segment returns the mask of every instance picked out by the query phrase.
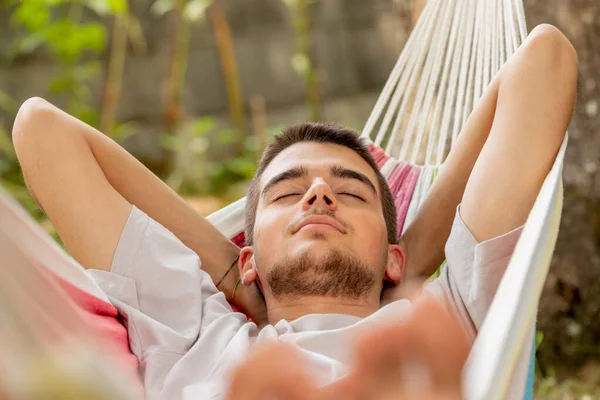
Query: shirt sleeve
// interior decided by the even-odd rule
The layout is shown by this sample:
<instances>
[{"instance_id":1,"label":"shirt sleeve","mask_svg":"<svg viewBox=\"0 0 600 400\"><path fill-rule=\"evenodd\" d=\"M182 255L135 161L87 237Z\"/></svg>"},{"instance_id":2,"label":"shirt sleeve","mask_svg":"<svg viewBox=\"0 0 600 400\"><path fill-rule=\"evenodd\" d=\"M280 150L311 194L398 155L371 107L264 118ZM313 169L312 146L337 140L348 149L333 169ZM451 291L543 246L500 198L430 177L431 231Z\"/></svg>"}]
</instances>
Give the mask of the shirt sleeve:
<instances>
[{"instance_id":1,"label":"shirt sleeve","mask_svg":"<svg viewBox=\"0 0 600 400\"><path fill-rule=\"evenodd\" d=\"M200 258L168 230L134 206L131 211L117 246L110 272L95 270L89 271L121 313L128 329L132 351L142 362L148 353L157 351L182 356L200 336L202 327L222 315L232 312L223 294L217 290L208 274L202 270Z\"/></svg>"},{"instance_id":2,"label":"shirt sleeve","mask_svg":"<svg viewBox=\"0 0 600 400\"><path fill-rule=\"evenodd\" d=\"M481 326L494 297L503 275L509 263L514 249L522 231L522 227L492 239L479 243L461 218L458 208L456 215L445 249L447 264L442 270L439 277L429 284L425 289L424 293L448 301L463 321L467 329L473 338Z\"/></svg>"},{"instance_id":3,"label":"shirt sleeve","mask_svg":"<svg viewBox=\"0 0 600 400\"><path fill-rule=\"evenodd\" d=\"M439 277L429 284L424 291L424 296L432 296L443 301L453 309L461 320L471 340L474 341L494 298L496 292L522 231L522 227L492 239L479 243L461 218L458 208L451 232L445 248L447 264L442 270ZM534 337L534 328L532 325L517 363L508 393L510 399L522 399L524 394Z\"/></svg>"}]
</instances>

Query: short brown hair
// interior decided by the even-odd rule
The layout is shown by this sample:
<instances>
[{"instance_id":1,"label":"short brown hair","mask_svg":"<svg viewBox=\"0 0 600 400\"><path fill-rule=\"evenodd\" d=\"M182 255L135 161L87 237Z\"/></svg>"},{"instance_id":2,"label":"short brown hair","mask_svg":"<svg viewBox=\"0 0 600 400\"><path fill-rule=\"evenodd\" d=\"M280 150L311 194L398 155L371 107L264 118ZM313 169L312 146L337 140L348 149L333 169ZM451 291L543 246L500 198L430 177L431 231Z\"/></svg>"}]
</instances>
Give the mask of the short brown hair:
<instances>
[{"instance_id":1,"label":"short brown hair","mask_svg":"<svg viewBox=\"0 0 600 400\"><path fill-rule=\"evenodd\" d=\"M291 145L301 142L331 143L347 147L355 152L368 163L376 174L380 191L382 208L387 229L388 243L392 244L397 242L397 217L394 199L387 183L370 153L367 144L354 130L333 124L317 123L299 123L291 126L283 130L266 148L259 163L257 170L249 187L245 212L245 237L247 246L253 244L253 235L260 190L260 179L264 171L270 163L278 154Z\"/></svg>"}]
</instances>

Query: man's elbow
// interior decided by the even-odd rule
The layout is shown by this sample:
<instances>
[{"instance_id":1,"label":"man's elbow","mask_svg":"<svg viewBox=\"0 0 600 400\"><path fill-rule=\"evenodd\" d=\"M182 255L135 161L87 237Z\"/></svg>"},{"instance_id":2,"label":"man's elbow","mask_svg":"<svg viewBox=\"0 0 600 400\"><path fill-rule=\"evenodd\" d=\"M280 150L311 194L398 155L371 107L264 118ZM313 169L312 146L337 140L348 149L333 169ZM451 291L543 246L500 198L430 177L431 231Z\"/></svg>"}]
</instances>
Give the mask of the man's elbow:
<instances>
[{"instance_id":1,"label":"man's elbow","mask_svg":"<svg viewBox=\"0 0 600 400\"><path fill-rule=\"evenodd\" d=\"M39 151L45 147L45 140L53 140L51 132L53 131L52 127L56 126L57 116L57 108L42 98L37 97L33 97L26 100L19 109L12 130L13 145L22 170L32 196L35 196L30 186L28 177L36 167L36 160L40 155Z\"/></svg>"},{"instance_id":2,"label":"man's elbow","mask_svg":"<svg viewBox=\"0 0 600 400\"><path fill-rule=\"evenodd\" d=\"M13 144L18 157L32 143L38 142L39 138L33 138L30 136L38 136L37 133L41 131L44 126L48 127L56 117L56 107L40 97L31 97L24 102L19 109L12 131Z\"/></svg>"},{"instance_id":3,"label":"man's elbow","mask_svg":"<svg viewBox=\"0 0 600 400\"><path fill-rule=\"evenodd\" d=\"M560 75L564 78L569 78L576 81L578 70L578 58L577 53L573 45L565 35L560 30L553 26L548 24L542 24L535 27L529 35L527 42L532 59L538 61L544 69L556 69L560 71Z\"/></svg>"}]
</instances>

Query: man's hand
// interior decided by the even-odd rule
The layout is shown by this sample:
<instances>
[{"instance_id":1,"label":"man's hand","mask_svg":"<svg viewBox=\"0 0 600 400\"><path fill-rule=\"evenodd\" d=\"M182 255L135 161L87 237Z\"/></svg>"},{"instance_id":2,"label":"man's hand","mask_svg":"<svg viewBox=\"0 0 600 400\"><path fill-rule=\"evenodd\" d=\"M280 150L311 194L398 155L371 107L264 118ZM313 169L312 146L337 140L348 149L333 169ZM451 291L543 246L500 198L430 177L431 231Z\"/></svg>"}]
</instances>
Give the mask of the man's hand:
<instances>
[{"instance_id":1,"label":"man's hand","mask_svg":"<svg viewBox=\"0 0 600 400\"><path fill-rule=\"evenodd\" d=\"M244 364L235 371L227 393L227 400L256 400L266 398L286 399L349 400L396 400L400 399L461 400L461 372L468 355L470 347L467 337L457 318L447 312L442 305L430 300L421 300L405 320L366 331L353 350L354 354L350 375L324 388L318 388L301 354L290 345L278 343L256 349Z\"/></svg>"},{"instance_id":2,"label":"man's hand","mask_svg":"<svg viewBox=\"0 0 600 400\"><path fill-rule=\"evenodd\" d=\"M260 328L261 328L268 323L268 317L266 304L257 285L253 283L249 286L247 286L240 284L236 290L234 301L234 304L245 314L250 317L255 324ZM232 290L227 289L223 289L226 295L226 296L231 295Z\"/></svg>"},{"instance_id":3,"label":"man's hand","mask_svg":"<svg viewBox=\"0 0 600 400\"><path fill-rule=\"evenodd\" d=\"M419 277L403 279L398 285L388 285L383 288L381 299L381 308L388 304L402 299L406 299L414 302L419 298L426 283L426 279Z\"/></svg>"}]
</instances>

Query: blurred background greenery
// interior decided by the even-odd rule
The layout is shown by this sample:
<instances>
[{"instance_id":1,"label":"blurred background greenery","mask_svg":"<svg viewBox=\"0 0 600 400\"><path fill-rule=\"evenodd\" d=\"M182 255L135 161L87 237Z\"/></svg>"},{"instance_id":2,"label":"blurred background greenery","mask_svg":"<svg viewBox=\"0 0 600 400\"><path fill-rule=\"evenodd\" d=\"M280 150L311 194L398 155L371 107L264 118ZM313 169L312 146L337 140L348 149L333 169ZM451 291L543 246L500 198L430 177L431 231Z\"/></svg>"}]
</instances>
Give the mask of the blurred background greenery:
<instances>
[{"instance_id":1,"label":"blurred background greenery","mask_svg":"<svg viewBox=\"0 0 600 400\"><path fill-rule=\"evenodd\" d=\"M361 129L423 6L423 0L6 0L0 3L0 181L53 235L53 228L28 194L11 143L10 130L19 106L26 98L40 95L119 142L205 215L244 195L265 143L285 125L303 120L328 120ZM565 209L557 251L540 306L538 339L536 392L539 399L600 399L600 222L600 187L596 185L600 147L597 143L600 53L600 7L595 0L525 0L529 28L545 21L559 26L575 44L581 61L579 104L570 130L571 140L565 168Z\"/></svg>"}]
</instances>

